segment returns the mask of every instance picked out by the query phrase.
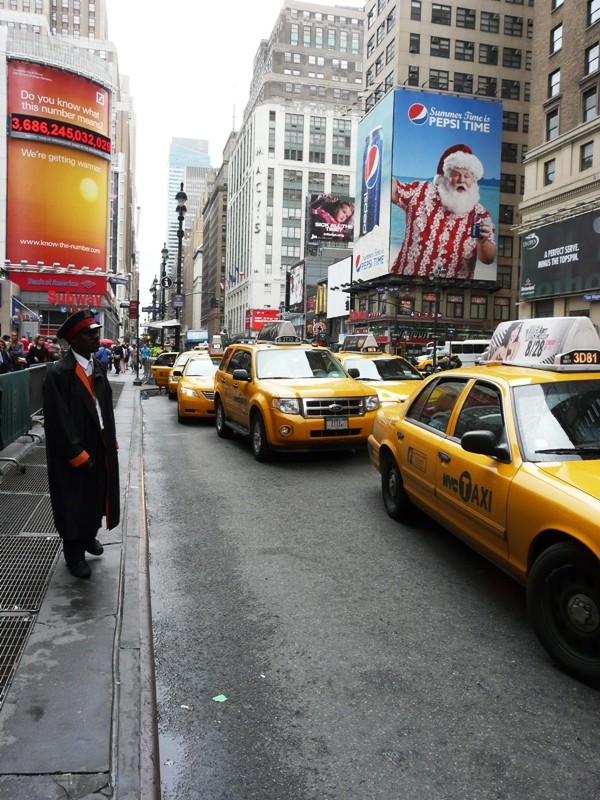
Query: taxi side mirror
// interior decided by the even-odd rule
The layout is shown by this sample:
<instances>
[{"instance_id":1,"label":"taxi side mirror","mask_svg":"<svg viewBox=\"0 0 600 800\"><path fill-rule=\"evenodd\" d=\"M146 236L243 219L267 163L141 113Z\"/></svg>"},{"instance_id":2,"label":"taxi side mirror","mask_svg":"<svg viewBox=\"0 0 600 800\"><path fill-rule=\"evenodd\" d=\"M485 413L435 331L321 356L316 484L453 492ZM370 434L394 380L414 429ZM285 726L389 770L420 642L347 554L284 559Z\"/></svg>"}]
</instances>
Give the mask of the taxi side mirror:
<instances>
[{"instance_id":1,"label":"taxi side mirror","mask_svg":"<svg viewBox=\"0 0 600 800\"><path fill-rule=\"evenodd\" d=\"M465 451L488 456L507 463L511 460L510 450L507 444L503 441L499 441L497 433L487 430L473 430L465 433L461 438L461 446Z\"/></svg>"},{"instance_id":2,"label":"taxi side mirror","mask_svg":"<svg viewBox=\"0 0 600 800\"><path fill-rule=\"evenodd\" d=\"M348 373L351 377L356 379L360 376L360 372L358 368L352 368L352 367L348 369Z\"/></svg>"},{"instance_id":3,"label":"taxi side mirror","mask_svg":"<svg viewBox=\"0 0 600 800\"><path fill-rule=\"evenodd\" d=\"M233 380L238 381L243 381L250 382L250 377L246 369L238 368L233 371L232 376Z\"/></svg>"},{"instance_id":4,"label":"taxi side mirror","mask_svg":"<svg viewBox=\"0 0 600 800\"><path fill-rule=\"evenodd\" d=\"M172 370L172 375L175 377L181 377L182 375L182 370L178 369L176 370Z\"/></svg>"}]
</instances>

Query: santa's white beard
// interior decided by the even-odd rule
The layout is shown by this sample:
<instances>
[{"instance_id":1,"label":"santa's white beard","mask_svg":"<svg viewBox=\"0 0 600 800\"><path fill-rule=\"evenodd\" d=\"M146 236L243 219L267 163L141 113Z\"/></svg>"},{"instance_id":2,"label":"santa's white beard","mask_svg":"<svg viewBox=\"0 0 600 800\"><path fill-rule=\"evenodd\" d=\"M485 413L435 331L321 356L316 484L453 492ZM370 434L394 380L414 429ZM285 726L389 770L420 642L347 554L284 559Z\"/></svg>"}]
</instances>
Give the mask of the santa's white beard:
<instances>
[{"instance_id":1,"label":"santa's white beard","mask_svg":"<svg viewBox=\"0 0 600 800\"><path fill-rule=\"evenodd\" d=\"M438 178L436 182L438 191L443 205L455 214L464 215L471 211L479 201L480 195L478 184L474 183L470 189L463 185L465 191L457 191L456 187L452 187L448 179L444 177Z\"/></svg>"}]
</instances>

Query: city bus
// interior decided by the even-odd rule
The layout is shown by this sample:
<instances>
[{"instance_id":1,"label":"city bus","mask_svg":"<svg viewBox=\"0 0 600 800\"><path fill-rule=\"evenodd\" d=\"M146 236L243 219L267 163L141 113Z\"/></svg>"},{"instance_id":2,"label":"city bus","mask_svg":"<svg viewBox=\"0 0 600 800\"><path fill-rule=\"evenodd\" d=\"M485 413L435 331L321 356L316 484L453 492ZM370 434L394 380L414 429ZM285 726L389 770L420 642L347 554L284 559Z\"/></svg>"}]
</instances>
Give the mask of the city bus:
<instances>
[{"instance_id":1,"label":"city bus","mask_svg":"<svg viewBox=\"0 0 600 800\"><path fill-rule=\"evenodd\" d=\"M490 344L491 340L482 338L480 339L471 339L447 341L438 343L436 351L437 357L444 356L457 355L463 366L471 366L477 363ZM417 365L419 369L425 369L428 364L431 365L433 356L433 342L428 342L422 355L417 357Z\"/></svg>"}]
</instances>

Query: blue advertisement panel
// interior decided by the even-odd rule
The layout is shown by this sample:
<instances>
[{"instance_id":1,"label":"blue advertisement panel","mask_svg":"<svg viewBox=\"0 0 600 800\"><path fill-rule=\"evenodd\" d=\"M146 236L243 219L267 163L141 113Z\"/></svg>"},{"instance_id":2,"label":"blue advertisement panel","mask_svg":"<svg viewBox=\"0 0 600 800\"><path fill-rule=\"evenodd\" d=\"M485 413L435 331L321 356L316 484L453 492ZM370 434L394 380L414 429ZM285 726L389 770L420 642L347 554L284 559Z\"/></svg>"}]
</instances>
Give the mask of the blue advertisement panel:
<instances>
[{"instance_id":1,"label":"blue advertisement panel","mask_svg":"<svg viewBox=\"0 0 600 800\"><path fill-rule=\"evenodd\" d=\"M600 215L597 211L575 216L564 221L541 227L526 234L522 239L520 300L528 300L556 296L562 296L584 292L592 292L592 298L597 301L600 288Z\"/></svg>"},{"instance_id":2,"label":"blue advertisement panel","mask_svg":"<svg viewBox=\"0 0 600 800\"><path fill-rule=\"evenodd\" d=\"M356 187L363 187L357 203L358 224L355 228L355 278L364 280L389 274L422 278L443 269L449 279L473 279L494 281L496 277L496 246L499 209L502 126L502 104L494 101L461 97L403 88L390 93L359 125L359 161Z\"/></svg>"}]
</instances>

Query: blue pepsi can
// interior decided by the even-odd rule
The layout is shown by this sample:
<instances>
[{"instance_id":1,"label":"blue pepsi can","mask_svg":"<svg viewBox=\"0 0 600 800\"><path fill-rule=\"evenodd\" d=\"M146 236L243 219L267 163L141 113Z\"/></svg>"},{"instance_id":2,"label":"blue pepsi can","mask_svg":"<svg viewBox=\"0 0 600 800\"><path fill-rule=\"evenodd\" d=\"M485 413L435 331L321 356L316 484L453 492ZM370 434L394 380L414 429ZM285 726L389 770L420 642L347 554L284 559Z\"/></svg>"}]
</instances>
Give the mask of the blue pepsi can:
<instances>
[{"instance_id":1,"label":"blue pepsi can","mask_svg":"<svg viewBox=\"0 0 600 800\"><path fill-rule=\"evenodd\" d=\"M369 133L366 139L363 160L361 205L360 228L360 236L370 233L375 226L379 225L380 211L382 164L382 150L383 146L382 127L378 126Z\"/></svg>"},{"instance_id":2,"label":"blue pepsi can","mask_svg":"<svg viewBox=\"0 0 600 800\"><path fill-rule=\"evenodd\" d=\"M481 225L482 215L474 212L472 216L471 223L471 229L470 233L471 237L479 239L481 236Z\"/></svg>"}]
</instances>

